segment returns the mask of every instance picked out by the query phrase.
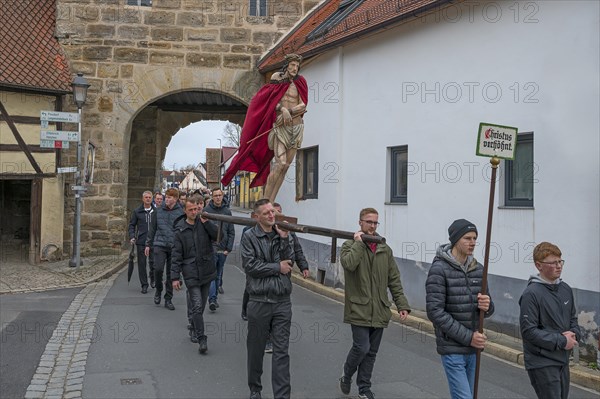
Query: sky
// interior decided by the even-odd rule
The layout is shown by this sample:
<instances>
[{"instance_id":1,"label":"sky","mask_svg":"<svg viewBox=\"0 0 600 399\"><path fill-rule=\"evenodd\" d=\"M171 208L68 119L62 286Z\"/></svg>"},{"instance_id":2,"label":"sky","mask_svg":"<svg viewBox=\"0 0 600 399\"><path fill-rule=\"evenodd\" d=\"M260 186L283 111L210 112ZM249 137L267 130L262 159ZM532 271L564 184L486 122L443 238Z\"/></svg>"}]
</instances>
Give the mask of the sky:
<instances>
[{"instance_id":1,"label":"sky","mask_svg":"<svg viewBox=\"0 0 600 399\"><path fill-rule=\"evenodd\" d=\"M164 163L165 169L170 170L181 168L191 164L196 165L201 162L205 162L206 156L206 148L218 148L229 144L222 138L227 121L200 121L192 124L178 131L173 137L167 148Z\"/></svg>"}]
</instances>

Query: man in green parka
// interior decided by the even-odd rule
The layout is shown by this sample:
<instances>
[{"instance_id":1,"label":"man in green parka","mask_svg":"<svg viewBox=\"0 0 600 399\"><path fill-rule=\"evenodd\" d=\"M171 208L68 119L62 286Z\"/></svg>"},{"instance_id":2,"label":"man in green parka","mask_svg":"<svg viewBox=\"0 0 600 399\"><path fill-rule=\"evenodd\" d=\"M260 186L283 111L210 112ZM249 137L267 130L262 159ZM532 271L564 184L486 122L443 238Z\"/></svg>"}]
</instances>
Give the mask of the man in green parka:
<instances>
[{"instance_id":1,"label":"man in green parka","mask_svg":"<svg viewBox=\"0 0 600 399\"><path fill-rule=\"evenodd\" d=\"M354 234L354 239L344 242L341 252L341 264L344 269L345 283L345 295L344 322L351 324L353 343L343 367L343 374L339 381L341 392L347 395L350 393L353 375L358 371L356 381L361 399L374 399L371 389L371 376L383 333L383 329L387 327L391 318L390 300L388 298L388 288L391 293L402 321L406 319L411 309L403 292L399 271L390 247L385 244L366 243L362 241L362 234L375 235L378 224L378 212L373 208L361 209L359 220L360 230Z\"/></svg>"}]
</instances>

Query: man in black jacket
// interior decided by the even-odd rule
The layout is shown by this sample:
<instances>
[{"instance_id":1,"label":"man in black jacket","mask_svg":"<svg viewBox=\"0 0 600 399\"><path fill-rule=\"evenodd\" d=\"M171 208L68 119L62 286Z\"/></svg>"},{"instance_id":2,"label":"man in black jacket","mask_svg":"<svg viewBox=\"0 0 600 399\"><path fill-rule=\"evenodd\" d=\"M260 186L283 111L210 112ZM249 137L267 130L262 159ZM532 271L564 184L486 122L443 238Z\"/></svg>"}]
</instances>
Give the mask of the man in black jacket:
<instances>
[{"instance_id":1,"label":"man in black jacket","mask_svg":"<svg viewBox=\"0 0 600 399\"><path fill-rule=\"evenodd\" d=\"M570 350L577 344L581 336L573 294L571 288L564 282L560 278L564 262L561 258L562 254L557 246L548 242L542 242L534 248L533 253L534 262L539 274L530 278L528 284L519 301L520 307L520 326L523 342L525 367L528 373L532 385L539 399L564 399L568 397L570 380L569 365Z\"/></svg>"},{"instance_id":2,"label":"man in black jacket","mask_svg":"<svg viewBox=\"0 0 600 399\"><path fill-rule=\"evenodd\" d=\"M186 199L185 208L186 220L179 224L178 231L175 235L172 254L171 278L173 287L176 291L181 290L180 277L182 273L188 292L188 296L191 307L191 318L194 332L199 344L199 351L202 355L207 352L207 338L204 332L204 324L203 315L208 296L210 285L216 276L216 271L211 241L217 238L217 227L211 222L197 215L203 210L199 204L200 198L193 196Z\"/></svg>"},{"instance_id":3,"label":"man in black jacket","mask_svg":"<svg viewBox=\"0 0 600 399\"><path fill-rule=\"evenodd\" d=\"M262 390L261 379L265 344L270 330L273 346L272 373L273 396L278 399L290 398L291 393L288 351L292 311L290 297L292 286L290 274L292 270L293 249L290 243L288 233L275 226L275 211L269 199L261 199L254 204L254 211L258 224L244 233L241 240L242 265L245 270L249 300L247 311L248 322L247 353L248 383L252 399L260 399Z\"/></svg>"},{"instance_id":4,"label":"man in black jacket","mask_svg":"<svg viewBox=\"0 0 600 399\"><path fill-rule=\"evenodd\" d=\"M217 270L217 277L211 285L209 296L209 308L212 313L219 307L218 302L218 294L224 292L222 286L223 271L226 260L228 254L232 251L235 237L235 230L233 224L225 222L222 225L220 241L217 243L216 238L213 243L215 254L215 262ZM212 199L205 209L205 212L215 214L231 216L231 212L223 201L224 195L223 191L219 188L215 188L212 192Z\"/></svg>"},{"instance_id":5,"label":"man in black jacket","mask_svg":"<svg viewBox=\"0 0 600 399\"><path fill-rule=\"evenodd\" d=\"M149 264L151 286L154 287L153 258L152 252L147 257L144 250L147 234L155 209L152 204L153 195L151 191L144 191L142 197L143 203L132 212L129 225L129 236L131 245L136 245L138 264L138 273L141 286L141 292L146 295L148 288L148 279L146 267L147 259Z\"/></svg>"},{"instance_id":6,"label":"man in black jacket","mask_svg":"<svg viewBox=\"0 0 600 399\"><path fill-rule=\"evenodd\" d=\"M473 254L477 237L477 229L474 224L464 219L460 219L453 222L448 230L450 243L439 247L428 274L426 282L426 308L428 317L434 325L436 337L437 351L441 356L442 362L448 381L449 388L452 399L473 399L477 349L484 349L487 337L479 331L479 311L483 309L487 318L493 313L494 307L488 293L481 293L483 266L474 259Z\"/></svg>"}]
</instances>

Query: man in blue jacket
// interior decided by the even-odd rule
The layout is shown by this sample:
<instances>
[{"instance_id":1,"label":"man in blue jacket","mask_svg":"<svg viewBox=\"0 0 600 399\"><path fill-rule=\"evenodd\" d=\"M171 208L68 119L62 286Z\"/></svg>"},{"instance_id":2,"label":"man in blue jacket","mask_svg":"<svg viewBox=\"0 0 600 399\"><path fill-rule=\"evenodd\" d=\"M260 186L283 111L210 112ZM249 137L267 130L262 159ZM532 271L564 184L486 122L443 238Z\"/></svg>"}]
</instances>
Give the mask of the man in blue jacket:
<instances>
[{"instance_id":1,"label":"man in blue jacket","mask_svg":"<svg viewBox=\"0 0 600 399\"><path fill-rule=\"evenodd\" d=\"M525 367L528 373L532 385L539 399L564 399L568 397L570 380L569 365L569 358L572 348L576 346L582 335L577 320L577 313L571 288L560 278L564 262L561 258L562 254L557 246L548 242L542 242L534 248L533 255L534 262L539 274L530 278L528 284L519 301L520 307L520 326L523 342Z\"/></svg>"},{"instance_id":2,"label":"man in blue jacket","mask_svg":"<svg viewBox=\"0 0 600 399\"><path fill-rule=\"evenodd\" d=\"M224 292L222 286L223 271L227 256L232 251L235 237L235 230L233 224L225 222L222 225L220 241L213 241L215 256L215 261L217 272L217 276L211 285L209 296L209 308L212 313L219 307L218 302L218 294ZM223 191L219 188L215 188L212 192L212 199L204 211L208 213L231 216L232 215L230 210L223 201L224 195Z\"/></svg>"},{"instance_id":3,"label":"man in blue jacket","mask_svg":"<svg viewBox=\"0 0 600 399\"><path fill-rule=\"evenodd\" d=\"M129 236L131 245L136 245L138 264L138 273L141 286L141 292L146 295L148 288L148 278L146 266L147 260L149 265L150 273L150 283L154 289L153 256L152 252L147 257L144 252L146 239L149 228L155 209L152 203L153 196L151 191L145 191L142 196L143 203L132 212L129 225Z\"/></svg>"}]
</instances>

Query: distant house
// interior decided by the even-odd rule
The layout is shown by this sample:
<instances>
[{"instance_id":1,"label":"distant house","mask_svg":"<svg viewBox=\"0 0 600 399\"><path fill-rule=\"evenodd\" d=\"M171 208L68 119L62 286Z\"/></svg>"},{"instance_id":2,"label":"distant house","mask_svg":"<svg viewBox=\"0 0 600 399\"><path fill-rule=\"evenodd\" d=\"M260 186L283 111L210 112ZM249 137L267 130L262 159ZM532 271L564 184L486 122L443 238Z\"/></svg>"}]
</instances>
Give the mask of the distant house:
<instances>
[{"instance_id":1,"label":"distant house","mask_svg":"<svg viewBox=\"0 0 600 399\"><path fill-rule=\"evenodd\" d=\"M9 257L13 251L22 250L14 257L36 263L42 260L55 259L70 253L72 248L63 248L64 215L65 209L73 209L74 199L68 187L68 178L74 175L57 174L57 166L73 166L75 162L59 165L61 150L64 155L62 163L69 159L66 152L71 151L76 144L71 142L71 149L47 148L54 145L54 141L41 143L41 111L63 111L73 106L66 102L66 95L71 93L71 73L64 53L55 36L56 14L55 1L41 0L33 2L4 2L0 8L0 127L0 219L0 230L3 258ZM45 130L67 130L67 124L49 122ZM64 206L66 193L68 193L68 205Z\"/></svg>"},{"instance_id":2,"label":"distant house","mask_svg":"<svg viewBox=\"0 0 600 399\"><path fill-rule=\"evenodd\" d=\"M198 189L206 188L206 180L199 170L192 170L187 172L181 183L179 187L180 190L184 190L188 192Z\"/></svg>"},{"instance_id":3,"label":"distant house","mask_svg":"<svg viewBox=\"0 0 600 399\"><path fill-rule=\"evenodd\" d=\"M280 68L285 54L295 52L305 56L300 72L308 82L309 96L302 147L277 197L288 214L297 216L300 223L351 231L357 230L359 209L372 206L379 210L380 231L394 251L412 307L425 309L424 281L439 244L448 242L447 229L454 219L467 218L479 227L477 259L483 263L490 184L490 159L474 155L479 122L518 127L516 159L501 162L495 197L490 264L490 288L497 307L492 321L518 332L518 300L530 275L536 272L531 258L533 246L544 240L559 244L568 263L562 276L574 289L581 323L587 326L584 348L598 348L593 326L600 324L600 270L598 266L600 234L599 139L600 2L583 1L492 1L464 2L425 0L323 0L258 62L259 68L266 75ZM327 282L344 285L338 264L328 262L331 240L311 236L302 240L314 265L326 271Z\"/></svg>"}]
</instances>

